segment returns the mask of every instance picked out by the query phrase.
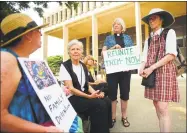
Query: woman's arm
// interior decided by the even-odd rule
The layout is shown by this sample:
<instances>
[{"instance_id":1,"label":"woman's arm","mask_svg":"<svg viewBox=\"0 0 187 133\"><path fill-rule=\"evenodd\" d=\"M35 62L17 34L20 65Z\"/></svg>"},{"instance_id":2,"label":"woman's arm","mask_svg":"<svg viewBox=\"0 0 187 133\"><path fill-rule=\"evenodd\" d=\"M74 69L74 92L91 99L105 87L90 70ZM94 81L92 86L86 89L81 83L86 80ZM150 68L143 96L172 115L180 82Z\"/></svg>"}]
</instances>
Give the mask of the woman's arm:
<instances>
[{"instance_id":1,"label":"woman's arm","mask_svg":"<svg viewBox=\"0 0 187 133\"><path fill-rule=\"evenodd\" d=\"M145 65L147 61L147 57L148 47L148 39L146 39L144 43L143 53L141 54L143 54L142 59L141 65L139 71L139 75L142 76L144 68L145 68Z\"/></svg>"},{"instance_id":2,"label":"woman's arm","mask_svg":"<svg viewBox=\"0 0 187 133\"><path fill-rule=\"evenodd\" d=\"M105 40L105 45L104 43L105 47L104 45L101 52L102 59L103 57L103 52L107 50L113 50L111 49L121 48L121 46L117 44L116 44L108 49L107 45L108 41L107 37Z\"/></svg>"},{"instance_id":3,"label":"woman's arm","mask_svg":"<svg viewBox=\"0 0 187 133\"><path fill-rule=\"evenodd\" d=\"M176 41L176 34L174 30L172 29L171 28L168 32L166 40L166 56L151 66L153 70L154 70L162 66L167 64L169 62L173 60L174 60L177 55L177 48L176 44L177 46Z\"/></svg>"},{"instance_id":4,"label":"woman's arm","mask_svg":"<svg viewBox=\"0 0 187 133\"><path fill-rule=\"evenodd\" d=\"M97 98L98 96L97 97L96 92L92 87L91 89L90 85L88 91L92 94L90 95L85 93L73 87L72 80L66 80L64 81L65 85L66 86L67 86L69 90L70 90L72 94L82 97L89 98L89 99L93 98Z\"/></svg>"},{"instance_id":5,"label":"woman's arm","mask_svg":"<svg viewBox=\"0 0 187 133\"><path fill-rule=\"evenodd\" d=\"M157 62L150 67L153 71L154 70L160 67L165 65L169 62L175 59L176 56L172 54L167 54L167 55Z\"/></svg>"},{"instance_id":6,"label":"woman's arm","mask_svg":"<svg viewBox=\"0 0 187 133\"><path fill-rule=\"evenodd\" d=\"M102 59L103 57L103 52L107 50L107 46L103 46L101 53Z\"/></svg>"},{"instance_id":7,"label":"woman's arm","mask_svg":"<svg viewBox=\"0 0 187 133\"><path fill-rule=\"evenodd\" d=\"M103 98L104 96L104 92L102 92L99 90L95 90L90 86L89 85L89 90L88 91L92 94L90 95L94 97L95 95L95 98Z\"/></svg>"},{"instance_id":8,"label":"woman's arm","mask_svg":"<svg viewBox=\"0 0 187 133\"><path fill-rule=\"evenodd\" d=\"M99 83L95 82L89 82L89 85L97 85Z\"/></svg>"},{"instance_id":9,"label":"woman's arm","mask_svg":"<svg viewBox=\"0 0 187 133\"><path fill-rule=\"evenodd\" d=\"M9 113L8 110L9 105L16 91L21 77L21 73L18 66L16 58L10 54L6 52L1 52L1 95L1 131L12 132L39 132L58 131L56 130L48 130L52 128L50 127L51 128L44 127L40 125L24 120L20 118ZM53 129L58 129L55 127L53 127Z\"/></svg>"},{"instance_id":10,"label":"woman's arm","mask_svg":"<svg viewBox=\"0 0 187 133\"><path fill-rule=\"evenodd\" d=\"M73 85L72 80L64 80L64 85L68 87L68 88L71 92L72 94L83 97L88 98L90 98L90 95L87 94L73 87Z\"/></svg>"},{"instance_id":11,"label":"woman's arm","mask_svg":"<svg viewBox=\"0 0 187 133\"><path fill-rule=\"evenodd\" d=\"M94 82L89 82L89 85L98 85L99 83L103 83L107 82L103 79L99 79Z\"/></svg>"},{"instance_id":12,"label":"woman's arm","mask_svg":"<svg viewBox=\"0 0 187 133\"><path fill-rule=\"evenodd\" d=\"M147 69L143 72L145 72L144 76L145 78L147 74L148 75L153 71L158 68L165 65L169 62L175 59L177 55L176 36L176 34L174 30L172 29L171 28L168 32L166 39L166 49L165 53L166 51L165 55L166 54L162 59L155 63Z\"/></svg>"},{"instance_id":13,"label":"woman's arm","mask_svg":"<svg viewBox=\"0 0 187 133\"><path fill-rule=\"evenodd\" d=\"M91 94L96 92L89 84L88 88L88 92L92 93Z\"/></svg>"},{"instance_id":14,"label":"woman's arm","mask_svg":"<svg viewBox=\"0 0 187 133\"><path fill-rule=\"evenodd\" d=\"M162 66L167 64L169 62L175 59L175 55L171 54L169 54L167 55L157 62L148 68L144 70L142 76L147 78L153 71Z\"/></svg>"},{"instance_id":15,"label":"woman's arm","mask_svg":"<svg viewBox=\"0 0 187 133\"><path fill-rule=\"evenodd\" d=\"M62 64L60 68L59 77L60 75L60 80L63 81L65 86L67 86L67 87L70 91L72 94L83 97L87 98L91 98L89 97L91 96L75 88L74 87L72 81L72 79L70 75L66 69L63 64Z\"/></svg>"}]
</instances>

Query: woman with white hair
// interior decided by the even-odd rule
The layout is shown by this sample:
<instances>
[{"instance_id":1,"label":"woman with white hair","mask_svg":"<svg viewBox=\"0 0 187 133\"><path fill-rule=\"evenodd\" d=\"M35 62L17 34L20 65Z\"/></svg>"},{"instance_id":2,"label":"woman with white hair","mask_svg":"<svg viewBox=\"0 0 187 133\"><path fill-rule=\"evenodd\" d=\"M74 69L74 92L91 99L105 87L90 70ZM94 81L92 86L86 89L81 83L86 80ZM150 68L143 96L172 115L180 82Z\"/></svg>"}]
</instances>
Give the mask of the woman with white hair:
<instances>
[{"instance_id":1,"label":"woman with white hair","mask_svg":"<svg viewBox=\"0 0 187 133\"><path fill-rule=\"evenodd\" d=\"M126 127L131 126L127 119L127 106L129 98L130 86L131 71L122 71L120 72L113 73L111 74L107 74L107 80L109 89L108 93L108 97L112 100L112 111L113 127L116 121L116 111L117 97L117 93L118 85L119 83L120 92L121 106L121 110L122 116L121 120L125 128ZM104 51L110 49L119 49L127 47L133 46L133 43L129 35L124 34L126 28L125 25L124 21L120 18L116 18L112 26L112 30L114 34L106 37L102 51Z\"/></svg>"},{"instance_id":2,"label":"woman with white hair","mask_svg":"<svg viewBox=\"0 0 187 133\"><path fill-rule=\"evenodd\" d=\"M110 99L104 98L104 93L99 91L99 90L95 91L88 83L88 71L86 67L80 60L82 56L83 50L83 43L77 40L73 40L69 42L68 47L68 51L70 58L70 59L62 63L60 70L60 77L62 81L63 81L65 86L67 86L71 93L68 97L70 102L74 108L77 113L85 114L89 116L90 116L91 126L91 133L109 133L109 116L112 117L109 114L109 109L111 109L111 107L109 107L107 103L110 103Z\"/></svg>"}]
</instances>

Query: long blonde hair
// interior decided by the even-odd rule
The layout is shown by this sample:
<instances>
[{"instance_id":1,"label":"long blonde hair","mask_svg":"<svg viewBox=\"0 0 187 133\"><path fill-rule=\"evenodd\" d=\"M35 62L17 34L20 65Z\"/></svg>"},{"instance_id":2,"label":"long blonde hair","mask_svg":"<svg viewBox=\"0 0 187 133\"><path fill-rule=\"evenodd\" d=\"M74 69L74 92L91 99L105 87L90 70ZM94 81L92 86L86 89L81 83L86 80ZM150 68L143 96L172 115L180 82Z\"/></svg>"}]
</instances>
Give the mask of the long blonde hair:
<instances>
[{"instance_id":1,"label":"long blonde hair","mask_svg":"<svg viewBox=\"0 0 187 133\"><path fill-rule=\"evenodd\" d=\"M94 58L90 55L87 55L84 59L83 63L85 64L88 69L91 69L93 66L88 65L88 60L93 60L94 62Z\"/></svg>"}]
</instances>

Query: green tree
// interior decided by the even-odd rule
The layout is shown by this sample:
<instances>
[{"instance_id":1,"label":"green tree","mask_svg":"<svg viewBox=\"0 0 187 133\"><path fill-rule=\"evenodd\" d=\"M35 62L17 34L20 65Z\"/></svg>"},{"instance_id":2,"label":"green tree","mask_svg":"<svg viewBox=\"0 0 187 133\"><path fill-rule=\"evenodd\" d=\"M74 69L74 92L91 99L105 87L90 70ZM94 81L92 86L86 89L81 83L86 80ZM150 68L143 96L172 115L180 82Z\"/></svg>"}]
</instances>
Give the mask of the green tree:
<instances>
[{"instance_id":1,"label":"green tree","mask_svg":"<svg viewBox=\"0 0 187 133\"><path fill-rule=\"evenodd\" d=\"M44 14L43 8L47 8L49 3L51 2L41 1L32 1L34 2L28 1L1 1L0 4L0 22L1 22L3 18L12 13L17 13L21 11L21 10L25 10L30 8L30 4L34 4L36 6L32 9L37 12L38 12L39 16L42 17L43 17L43 12ZM60 6L61 4L62 6L62 2L58 2Z\"/></svg>"},{"instance_id":2,"label":"green tree","mask_svg":"<svg viewBox=\"0 0 187 133\"><path fill-rule=\"evenodd\" d=\"M65 2L66 8L67 6L68 10L69 8L72 14L73 7L76 12L77 14L77 10L78 8L79 2L67 1L69 2Z\"/></svg>"},{"instance_id":3,"label":"green tree","mask_svg":"<svg viewBox=\"0 0 187 133\"><path fill-rule=\"evenodd\" d=\"M56 56L51 56L47 58L47 61L50 68L54 75L58 75L62 61L63 61L63 56L62 55L58 55Z\"/></svg>"},{"instance_id":4,"label":"green tree","mask_svg":"<svg viewBox=\"0 0 187 133\"><path fill-rule=\"evenodd\" d=\"M22 10L25 10L30 8L30 4L34 4L36 6L32 9L37 12L38 12L39 16L42 17L43 17L43 12L44 14L43 8L47 8L49 3L51 2L41 1L32 1L34 2L28 1L1 1L0 4L0 24L1 22L4 18L10 14L14 13L18 13ZM0 36L3 36L1 29L0 30ZM62 2L58 2L60 6L61 4L62 6Z\"/></svg>"}]
</instances>

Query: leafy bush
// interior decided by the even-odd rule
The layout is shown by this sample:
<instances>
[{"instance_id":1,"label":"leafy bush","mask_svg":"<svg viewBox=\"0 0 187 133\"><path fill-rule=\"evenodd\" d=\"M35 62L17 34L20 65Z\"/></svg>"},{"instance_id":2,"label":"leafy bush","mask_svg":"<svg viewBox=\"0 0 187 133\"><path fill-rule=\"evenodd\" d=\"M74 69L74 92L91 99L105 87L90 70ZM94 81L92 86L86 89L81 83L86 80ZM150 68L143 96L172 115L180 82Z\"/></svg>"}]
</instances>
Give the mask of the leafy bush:
<instances>
[{"instance_id":1,"label":"leafy bush","mask_svg":"<svg viewBox=\"0 0 187 133\"><path fill-rule=\"evenodd\" d=\"M50 68L54 75L58 75L60 69L61 63L63 60L63 56L62 55L59 55L55 56L51 56L47 58L47 61Z\"/></svg>"}]
</instances>

